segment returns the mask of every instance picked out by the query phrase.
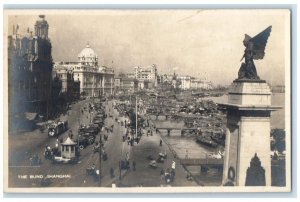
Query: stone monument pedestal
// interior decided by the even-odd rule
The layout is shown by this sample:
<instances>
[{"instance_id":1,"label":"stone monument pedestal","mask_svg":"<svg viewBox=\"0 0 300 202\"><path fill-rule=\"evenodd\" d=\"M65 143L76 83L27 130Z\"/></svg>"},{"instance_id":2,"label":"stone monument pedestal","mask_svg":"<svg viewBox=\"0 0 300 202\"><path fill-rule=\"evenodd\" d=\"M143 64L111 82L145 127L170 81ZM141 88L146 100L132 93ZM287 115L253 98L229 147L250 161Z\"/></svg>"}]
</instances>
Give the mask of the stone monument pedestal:
<instances>
[{"instance_id":1,"label":"stone monument pedestal","mask_svg":"<svg viewBox=\"0 0 300 202\"><path fill-rule=\"evenodd\" d=\"M227 108L227 123L224 164L223 175L223 185L236 186L244 186L250 183L246 183L247 173L249 169L251 160L260 162L261 168L257 169L264 171L264 177L259 179L259 185L264 186L271 186L271 168L270 145L270 120L271 112L280 108L280 107L271 106L271 92L270 88L266 82L262 80L235 80L231 86L228 95L228 103L219 104ZM255 181L255 176L250 178ZM249 173L256 173L252 171Z\"/></svg>"}]
</instances>

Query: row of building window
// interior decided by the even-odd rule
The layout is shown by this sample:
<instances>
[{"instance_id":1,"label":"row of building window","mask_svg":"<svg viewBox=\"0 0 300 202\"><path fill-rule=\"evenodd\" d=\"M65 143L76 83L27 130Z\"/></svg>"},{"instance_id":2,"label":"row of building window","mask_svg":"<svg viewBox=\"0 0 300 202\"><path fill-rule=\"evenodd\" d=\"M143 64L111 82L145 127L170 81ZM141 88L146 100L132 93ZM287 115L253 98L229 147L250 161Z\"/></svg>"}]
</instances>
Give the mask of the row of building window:
<instances>
[{"instance_id":1,"label":"row of building window","mask_svg":"<svg viewBox=\"0 0 300 202\"><path fill-rule=\"evenodd\" d=\"M71 152L74 152L75 150L75 146L62 146L62 151L64 152L65 151L69 152L69 148L71 148Z\"/></svg>"}]
</instances>

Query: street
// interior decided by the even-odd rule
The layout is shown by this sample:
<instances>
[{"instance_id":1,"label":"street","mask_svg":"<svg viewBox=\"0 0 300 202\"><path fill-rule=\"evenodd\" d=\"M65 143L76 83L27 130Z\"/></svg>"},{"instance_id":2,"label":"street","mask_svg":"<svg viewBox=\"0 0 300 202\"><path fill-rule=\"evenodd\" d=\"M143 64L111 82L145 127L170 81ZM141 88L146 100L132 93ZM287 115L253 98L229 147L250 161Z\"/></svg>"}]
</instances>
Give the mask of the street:
<instances>
[{"instance_id":1,"label":"street","mask_svg":"<svg viewBox=\"0 0 300 202\"><path fill-rule=\"evenodd\" d=\"M42 176L44 177L48 175L52 176L50 186L75 186L82 187L97 186L99 185L98 181L94 181L93 176L86 176L86 169L94 163L99 170L99 152L94 153L92 144L80 152L79 162L76 164L54 164L44 158L44 150L46 145L54 147L56 142L56 138L49 138L46 131L34 130L35 131L19 134L9 135L9 151L10 155L9 164L9 186L16 187L39 187ZM102 179L101 186L111 186L112 178L111 180L109 174L110 168L114 169L116 176L119 171L119 160L125 157L126 153L130 153L129 147L122 140L122 135L126 129L115 123L114 118L107 118L104 123L108 126L115 124L114 133L108 133L108 138L104 145L104 149L108 155L108 161L102 161L101 172ZM68 118L69 129L72 130L75 140L77 137L77 132L79 124L88 124L92 118L88 112L81 113L81 108L92 100L85 100L73 105L68 117L64 116L60 118ZM42 159L42 163L37 166L30 166L29 158L34 154L36 154ZM109 102L106 108L106 113L112 112L114 116L117 116L117 112L112 108L112 104ZM68 135L68 130L62 134L57 138L60 138L66 139ZM100 135L98 135L95 141L99 141ZM106 134L106 132L102 131L102 135Z\"/></svg>"},{"instance_id":2,"label":"street","mask_svg":"<svg viewBox=\"0 0 300 202\"><path fill-rule=\"evenodd\" d=\"M142 130L143 135L138 145L136 142L133 147L121 139L126 131L125 125L120 124L129 118L120 115L113 105L114 100L105 102L105 113L108 114L101 132L97 136L95 141L99 141L105 134L108 138L104 143L103 149L107 153L108 159L99 161L99 152L93 152L93 145L90 145L80 151L79 161L74 164L53 164L51 161L44 158L44 152L46 144L53 148L58 139L66 140L71 129L74 135L74 139L78 138L78 132L79 125L88 125L96 114L95 110L90 112L81 109L94 101L90 100L85 100L74 104L67 115L59 117L61 120L68 119L69 130L65 132L57 137L48 137L47 131L42 132L37 130L20 134L14 134L9 136L9 150L10 154L9 165L9 186L16 187L40 187L43 178L47 177L52 182L46 185L52 187L70 187L74 186L79 187L111 187L113 183L119 186L162 186L167 185L160 175L160 172L170 169L173 161L177 163L176 170L176 180L168 186L196 186L195 182L185 180L186 172L173 155L169 147L165 144L159 145L161 138L152 128L152 135L146 135L146 131L151 128L146 128ZM149 161L146 156L151 156L156 157L160 151L166 153L168 157L164 163L160 163L156 169L149 168ZM100 170L101 176L100 181L92 176L86 174L86 169L95 164L96 170ZM31 166L29 158L34 154L38 155L42 161L40 165L35 166ZM128 159L130 168L121 170L119 166L120 161ZM113 124L113 131L106 131L105 127L110 128ZM136 170L133 169L133 160L136 164Z\"/></svg>"}]
</instances>

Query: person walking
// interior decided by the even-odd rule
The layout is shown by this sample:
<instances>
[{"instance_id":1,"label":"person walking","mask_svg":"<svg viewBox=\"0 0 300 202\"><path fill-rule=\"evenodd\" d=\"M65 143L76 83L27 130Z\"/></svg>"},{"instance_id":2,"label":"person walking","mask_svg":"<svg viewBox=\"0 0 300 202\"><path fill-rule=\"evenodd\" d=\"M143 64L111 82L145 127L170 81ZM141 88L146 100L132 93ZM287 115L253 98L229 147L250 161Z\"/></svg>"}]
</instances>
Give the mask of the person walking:
<instances>
[{"instance_id":1,"label":"person walking","mask_svg":"<svg viewBox=\"0 0 300 202\"><path fill-rule=\"evenodd\" d=\"M72 130L69 130L69 134L68 135L70 139L73 139L73 135Z\"/></svg>"},{"instance_id":2,"label":"person walking","mask_svg":"<svg viewBox=\"0 0 300 202\"><path fill-rule=\"evenodd\" d=\"M164 173L165 175L164 169L161 169L160 176L162 181L164 178Z\"/></svg>"},{"instance_id":3,"label":"person walking","mask_svg":"<svg viewBox=\"0 0 300 202\"><path fill-rule=\"evenodd\" d=\"M111 166L110 171L110 177L113 178L115 177L114 172L114 170Z\"/></svg>"},{"instance_id":4,"label":"person walking","mask_svg":"<svg viewBox=\"0 0 300 202\"><path fill-rule=\"evenodd\" d=\"M59 142L58 137L56 140L55 147L58 148L59 146Z\"/></svg>"},{"instance_id":5,"label":"person walking","mask_svg":"<svg viewBox=\"0 0 300 202\"><path fill-rule=\"evenodd\" d=\"M133 168L133 171L137 170L136 169L136 163L134 159L132 164Z\"/></svg>"},{"instance_id":6,"label":"person walking","mask_svg":"<svg viewBox=\"0 0 300 202\"><path fill-rule=\"evenodd\" d=\"M174 161L173 160L172 165L171 167L173 168L171 169L175 171L176 162Z\"/></svg>"},{"instance_id":7,"label":"person walking","mask_svg":"<svg viewBox=\"0 0 300 202\"><path fill-rule=\"evenodd\" d=\"M162 146L162 139L160 139L160 146Z\"/></svg>"}]
</instances>

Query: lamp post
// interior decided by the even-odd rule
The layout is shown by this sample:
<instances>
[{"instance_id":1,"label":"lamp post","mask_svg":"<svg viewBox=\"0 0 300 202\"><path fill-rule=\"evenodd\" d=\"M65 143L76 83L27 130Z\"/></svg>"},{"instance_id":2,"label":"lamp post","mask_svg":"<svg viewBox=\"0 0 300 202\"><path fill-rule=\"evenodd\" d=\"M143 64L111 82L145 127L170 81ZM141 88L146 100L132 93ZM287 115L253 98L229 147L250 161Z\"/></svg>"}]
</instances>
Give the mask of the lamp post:
<instances>
[{"instance_id":1,"label":"lamp post","mask_svg":"<svg viewBox=\"0 0 300 202\"><path fill-rule=\"evenodd\" d=\"M121 180L121 160L119 160L119 180Z\"/></svg>"},{"instance_id":2,"label":"lamp post","mask_svg":"<svg viewBox=\"0 0 300 202\"><path fill-rule=\"evenodd\" d=\"M91 111L90 114L90 124L92 121L93 111Z\"/></svg>"},{"instance_id":3,"label":"lamp post","mask_svg":"<svg viewBox=\"0 0 300 202\"><path fill-rule=\"evenodd\" d=\"M92 91L92 102L94 105L94 98L95 94L94 90L95 84L95 73L93 74L93 78Z\"/></svg>"},{"instance_id":4,"label":"lamp post","mask_svg":"<svg viewBox=\"0 0 300 202\"><path fill-rule=\"evenodd\" d=\"M102 168L101 162L102 164L102 154L101 156L102 148L102 134L100 131L100 136L99 145L100 143L99 148L99 187L101 187L101 183L102 179L101 177L102 173L101 166Z\"/></svg>"},{"instance_id":5,"label":"lamp post","mask_svg":"<svg viewBox=\"0 0 300 202\"><path fill-rule=\"evenodd\" d=\"M79 150L79 131L77 134L77 146ZM80 123L80 116L79 114L78 123L80 129L81 124Z\"/></svg>"},{"instance_id":6,"label":"lamp post","mask_svg":"<svg viewBox=\"0 0 300 202\"><path fill-rule=\"evenodd\" d=\"M138 117L137 113L138 115L137 106L137 95L136 98L136 104L135 108L136 114L135 112L136 116L135 119L136 117L136 133L135 138L137 138L137 127Z\"/></svg>"}]
</instances>

